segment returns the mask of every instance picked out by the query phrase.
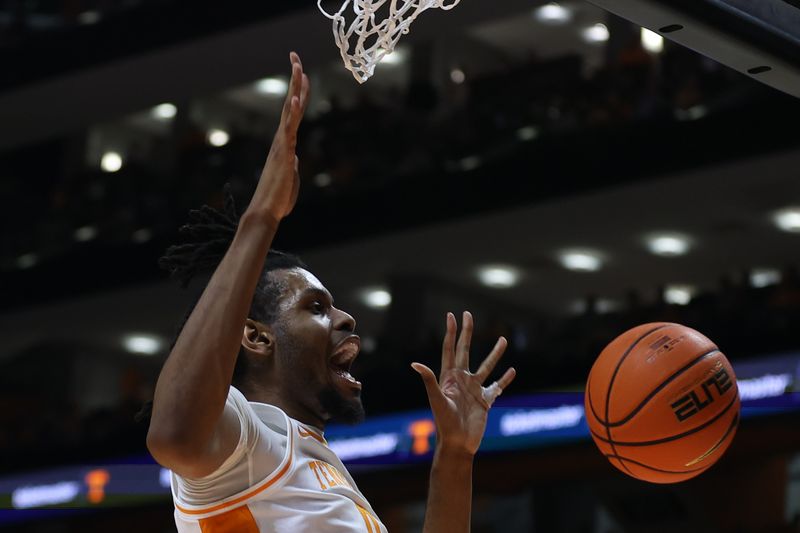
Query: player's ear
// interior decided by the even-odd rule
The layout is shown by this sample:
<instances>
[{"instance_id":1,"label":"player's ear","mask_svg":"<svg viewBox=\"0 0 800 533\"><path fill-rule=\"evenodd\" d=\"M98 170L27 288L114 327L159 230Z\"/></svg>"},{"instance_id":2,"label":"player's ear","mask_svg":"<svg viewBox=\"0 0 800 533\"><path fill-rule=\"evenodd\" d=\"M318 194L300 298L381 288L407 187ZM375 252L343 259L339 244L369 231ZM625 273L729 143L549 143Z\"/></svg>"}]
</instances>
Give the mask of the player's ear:
<instances>
[{"instance_id":1,"label":"player's ear","mask_svg":"<svg viewBox=\"0 0 800 533\"><path fill-rule=\"evenodd\" d=\"M246 321L242 337L241 345L247 351L257 355L272 355L275 345L275 337L270 328L261 323L248 318Z\"/></svg>"}]
</instances>

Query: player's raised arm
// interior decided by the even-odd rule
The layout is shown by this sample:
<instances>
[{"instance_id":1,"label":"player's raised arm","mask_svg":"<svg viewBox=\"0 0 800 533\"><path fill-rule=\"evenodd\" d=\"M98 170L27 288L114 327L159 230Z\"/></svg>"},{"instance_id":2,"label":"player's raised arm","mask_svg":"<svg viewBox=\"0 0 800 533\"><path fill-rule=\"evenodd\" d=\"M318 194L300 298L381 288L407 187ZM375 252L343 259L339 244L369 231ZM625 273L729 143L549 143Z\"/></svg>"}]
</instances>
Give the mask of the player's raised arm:
<instances>
[{"instance_id":1,"label":"player's raised arm","mask_svg":"<svg viewBox=\"0 0 800 533\"><path fill-rule=\"evenodd\" d=\"M291 53L292 75L280 122L253 198L242 216L232 242L184 326L160 374L156 387L147 442L148 448L158 462L185 477L199 477L212 473L234 451L239 438L239 424L235 414L226 408L226 401L238 352L254 292L268 252L280 221L293 210L299 189L299 179L295 152L297 133L308 99L309 83L297 54Z\"/></svg>"},{"instance_id":2,"label":"player's raised arm","mask_svg":"<svg viewBox=\"0 0 800 533\"><path fill-rule=\"evenodd\" d=\"M475 373L469 372L469 352L474 320L469 312L464 312L461 332L456 345L457 322L453 314L447 313L447 328L443 344L441 370L438 382L431 368L419 363L413 363L412 367L422 376L425 385L437 428L437 443L432 466L424 529L424 533L460 533L469 531L471 511L473 458L479 447L485 430L489 408L494 401L512 381L517 373L510 367L498 381L487 387L482 385L502 356L507 346L506 338L501 337Z\"/></svg>"}]
</instances>

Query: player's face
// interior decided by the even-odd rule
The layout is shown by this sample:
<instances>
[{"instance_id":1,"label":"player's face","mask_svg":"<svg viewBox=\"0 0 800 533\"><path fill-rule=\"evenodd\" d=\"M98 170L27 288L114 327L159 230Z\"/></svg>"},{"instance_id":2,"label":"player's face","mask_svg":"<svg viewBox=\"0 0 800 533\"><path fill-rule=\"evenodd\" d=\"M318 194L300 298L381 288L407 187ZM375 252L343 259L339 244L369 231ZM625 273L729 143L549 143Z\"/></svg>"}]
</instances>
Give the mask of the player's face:
<instances>
[{"instance_id":1,"label":"player's face","mask_svg":"<svg viewBox=\"0 0 800 533\"><path fill-rule=\"evenodd\" d=\"M303 269L296 268L272 273L281 277L282 296L275 328L278 367L285 385L282 389L285 399L297 404L298 409L315 422L323 424L331 419L354 423L363 419L363 407L361 401L361 383L351 376L349 369L360 349L360 338L354 334L355 322L352 316L334 306L331 294L314 275Z\"/></svg>"}]
</instances>

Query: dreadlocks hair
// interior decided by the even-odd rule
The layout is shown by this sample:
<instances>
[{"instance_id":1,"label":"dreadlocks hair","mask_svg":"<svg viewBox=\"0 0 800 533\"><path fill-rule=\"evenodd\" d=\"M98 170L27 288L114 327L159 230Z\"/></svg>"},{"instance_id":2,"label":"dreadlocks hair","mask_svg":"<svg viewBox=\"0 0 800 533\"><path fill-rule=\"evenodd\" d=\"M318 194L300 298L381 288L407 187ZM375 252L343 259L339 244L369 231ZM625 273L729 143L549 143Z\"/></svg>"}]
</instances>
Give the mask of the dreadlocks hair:
<instances>
[{"instance_id":1,"label":"dreadlocks hair","mask_svg":"<svg viewBox=\"0 0 800 533\"><path fill-rule=\"evenodd\" d=\"M222 211L206 205L189 212L189 222L180 228L179 232L184 238L184 243L170 246L158 262L159 266L170 273L171 277L178 280L182 288L186 288L195 276L212 272L216 269L229 248L237 231L240 215L237 211L230 184L226 183L223 188L224 198ZM248 317L265 324L273 324L278 315L278 306L281 288L268 273L276 270L296 268L308 269L307 265L296 255L274 250L269 250L254 293ZM236 362L232 381L234 386L240 386L248 372L248 363L241 347ZM198 295L179 325L170 346L171 351L199 299ZM136 416L137 421L149 420L153 402L148 402Z\"/></svg>"}]
</instances>

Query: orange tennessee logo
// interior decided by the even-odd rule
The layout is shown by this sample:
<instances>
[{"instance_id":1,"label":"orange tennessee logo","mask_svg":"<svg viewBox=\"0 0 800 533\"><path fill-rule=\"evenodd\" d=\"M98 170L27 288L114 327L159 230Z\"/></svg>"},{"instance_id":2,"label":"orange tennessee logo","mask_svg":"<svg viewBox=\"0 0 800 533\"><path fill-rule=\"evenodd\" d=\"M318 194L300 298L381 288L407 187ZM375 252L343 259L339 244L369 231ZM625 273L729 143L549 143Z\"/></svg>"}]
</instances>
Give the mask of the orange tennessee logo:
<instances>
[{"instance_id":1,"label":"orange tennessee logo","mask_svg":"<svg viewBox=\"0 0 800 533\"><path fill-rule=\"evenodd\" d=\"M434 422L429 419L424 419L413 422L409 427L409 431L413 439L412 446L412 452L417 455L421 455L430 451L430 436L435 433L436 428Z\"/></svg>"},{"instance_id":2,"label":"orange tennessee logo","mask_svg":"<svg viewBox=\"0 0 800 533\"><path fill-rule=\"evenodd\" d=\"M96 469L98 470L93 470L86 474L84 480L88 487L87 499L90 503L97 504L102 502L105 497L105 487L110 480L110 475L108 471L104 469Z\"/></svg>"}]
</instances>

